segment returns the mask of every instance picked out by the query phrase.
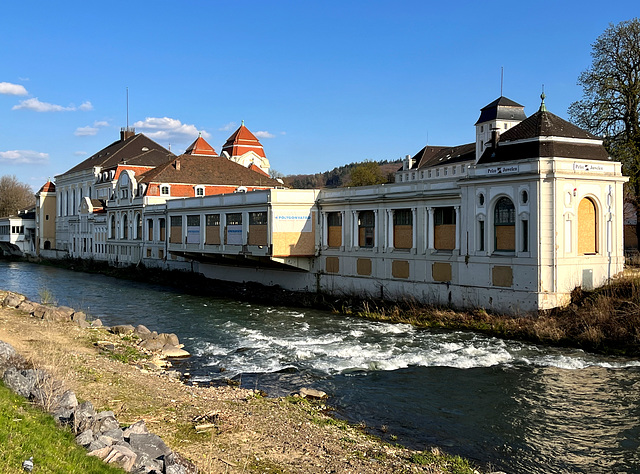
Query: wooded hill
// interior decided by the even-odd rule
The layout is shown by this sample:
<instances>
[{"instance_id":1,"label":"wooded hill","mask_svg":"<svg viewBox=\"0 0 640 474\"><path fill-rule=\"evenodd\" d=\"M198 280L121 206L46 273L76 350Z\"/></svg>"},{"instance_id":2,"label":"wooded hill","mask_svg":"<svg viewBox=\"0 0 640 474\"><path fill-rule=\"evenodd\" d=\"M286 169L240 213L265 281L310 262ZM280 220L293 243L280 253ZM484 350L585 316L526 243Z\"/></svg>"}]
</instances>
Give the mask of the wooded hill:
<instances>
[{"instance_id":1,"label":"wooded hill","mask_svg":"<svg viewBox=\"0 0 640 474\"><path fill-rule=\"evenodd\" d=\"M293 188L302 189L308 189L331 188L347 186L350 180L351 171L357 166L362 164L362 161L341 166L325 172L313 174L298 174L285 176L283 179L285 184ZM402 164L401 160L391 161L383 160L376 162L380 168L381 174L387 178L387 182L394 182L394 174L400 168Z\"/></svg>"}]
</instances>

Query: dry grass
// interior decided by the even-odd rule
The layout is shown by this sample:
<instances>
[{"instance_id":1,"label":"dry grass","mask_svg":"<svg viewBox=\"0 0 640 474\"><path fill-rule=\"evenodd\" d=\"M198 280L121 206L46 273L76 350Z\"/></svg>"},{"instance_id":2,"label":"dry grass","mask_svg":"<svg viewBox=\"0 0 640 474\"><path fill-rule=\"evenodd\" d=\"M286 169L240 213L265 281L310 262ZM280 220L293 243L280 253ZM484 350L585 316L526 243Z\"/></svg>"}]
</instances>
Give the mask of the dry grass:
<instances>
[{"instance_id":1,"label":"dry grass","mask_svg":"<svg viewBox=\"0 0 640 474\"><path fill-rule=\"evenodd\" d=\"M620 278L601 288L592 291L574 290L571 303L567 307L541 312L537 315L511 316L487 313L484 309L462 312L444 308L425 307L411 302L390 305L382 303L364 302L352 314L369 319L398 323L409 323L419 327L461 329L478 331L491 335L540 343L576 347L591 351L610 354L640 355L640 277L636 272Z\"/></svg>"}]
</instances>

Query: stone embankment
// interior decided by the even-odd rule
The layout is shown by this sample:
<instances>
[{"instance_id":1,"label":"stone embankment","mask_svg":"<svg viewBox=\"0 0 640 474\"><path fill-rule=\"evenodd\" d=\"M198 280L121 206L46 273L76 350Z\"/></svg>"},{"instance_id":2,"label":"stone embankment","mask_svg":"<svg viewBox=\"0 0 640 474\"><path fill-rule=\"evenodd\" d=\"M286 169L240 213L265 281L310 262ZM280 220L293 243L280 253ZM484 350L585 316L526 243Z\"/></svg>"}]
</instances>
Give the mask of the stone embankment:
<instances>
[{"instance_id":1,"label":"stone embankment","mask_svg":"<svg viewBox=\"0 0 640 474\"><path fill-rule=\"evenodd\" d=\"M184 345L180 343L178 337L174 334L160 333L150 330L141 324L136 327L129 325L118 325L108 328L110 332L122 336L133 335L137 337L139 348L152 356L152 362L159 366L168 365L160 361L169 358L185 358L191 355L183 349ZM88 320L85 313L66 306L55 306L29 301L24 295L0 290L0 306L15 308L28 314L33 317L50 321L72 321L82 328L91 328L104 327L101 319Z\"/></svg>"},{"instance_id":2,"label":"stone embankment","mask_svg":"<svg viewBox=\"0 0 640 474\"><path fill-rule=\"evenodd\" d=\"M126 472L169 474L189 474L198 473L195 465L171 450L160 437L148 431L143 419L123 429L112 411L97 412L90 401L79 404L74 392L64 389L64 385L45 371L31 366L10 344L0 341L0 375L5 385L14 392L30 400L52 415L59 424L69 426L76 436L76 442L87 449L89 455L98 457L104 461L122 467ZM73 321L82 327L102 327L100 320L88 322L84 313L65 307L54 307L31 302L22 295L0 291L1 306L19 309L37 318L54 321ZM111 332L121 335L137 334L142 349L166 357L186 357L190 354L183 350L176 334L159 334L142 326L136 327L123 325L110 328Z\"/></svg>"}]
</instances>

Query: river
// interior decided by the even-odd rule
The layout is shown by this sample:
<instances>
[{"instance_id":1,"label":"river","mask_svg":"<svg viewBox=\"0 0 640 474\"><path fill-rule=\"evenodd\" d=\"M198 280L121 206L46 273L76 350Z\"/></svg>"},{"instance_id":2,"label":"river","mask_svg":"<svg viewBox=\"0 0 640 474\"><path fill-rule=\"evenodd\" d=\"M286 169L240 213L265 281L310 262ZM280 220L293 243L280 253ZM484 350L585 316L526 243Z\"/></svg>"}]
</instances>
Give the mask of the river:
<instances>
[{"instance_id":1,"label":"river","mask_svg":"<svg viewBox=\"0 0 640 474\"><path fill-rule=\"evenodd\" d=\"M338 416L366 424L374 434L420 450L431 445L510 473L640 473L640 361L600 356L573 349L553 348L493 338L469 332L416 329L409 325L372 322L321 311L259 305L216 298L182 294L170 288L24 263L0 261L0 288L19 292L38 302L44 289L60 304L84 310L93 318L100 318L105 325L142 324L159 332L175 332L193 357L179 368L190 373L193 380L203 384L234 377L247 387L264 389L269 395L286 395L304 385L327 391Z\"/></svg>"}]
</instances>

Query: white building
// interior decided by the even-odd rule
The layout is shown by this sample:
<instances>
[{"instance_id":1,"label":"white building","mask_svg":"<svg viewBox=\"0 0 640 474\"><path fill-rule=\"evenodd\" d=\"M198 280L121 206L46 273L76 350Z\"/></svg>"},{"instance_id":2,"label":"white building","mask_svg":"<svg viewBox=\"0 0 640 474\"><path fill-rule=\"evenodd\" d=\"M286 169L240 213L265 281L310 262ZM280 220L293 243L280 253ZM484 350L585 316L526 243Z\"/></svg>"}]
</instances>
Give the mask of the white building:
<instances>
[{"instance_id":1,"label":"white building","mask_svg":"<svg viewBox=\"0 0 640 474\"><path fill-rule=\"evenodd\" d=\"M623 269L623 183L628 180L621 173L621 164L608 158L601 140L548 112L543 103L538 112L525 119L523 107L503 97L483 108L476 126L476 142L454 147L427 147L408 159L396 176L396 184L322 190L315 197L296 195L297 190L251 193L242 199L222 196L218 201L188 199L167 204L167 219L179 222L181 235L192 235L192 240L170 241L168 252L199 262L196 270L214 278L275 284L291 289L411 300L462 307L482 307L512 314L550 308L567 303L574 287L590 287L601 285ZM288 260L276 251L281 240L276 215L297 216L300 211L315 225L304 229L315 233L315 252ZM260 245L252 245L252 214L263 215L266 235ZM200 215L198 231L189 234L189 216ZM203 223L209 219L215 224L211 229ZM299 239L306 237L302 230L297 229ZM298 241L289 234L288 241Z\"/></svg>"},{"instance_id":2,"label":"white building","mask_svg":"<svg viewBox=\"0 0 640 474\"><path fill-rule=\"evenodd\" d=\"M547 111L543 101L539 110L527 119L522 106L502 96L485 107L475 125L475 142L452 147L428 146L406 159L393 184L320 190L285 190L266 176L257 159L262 156L243 125L225 144L223 157L200 138L180 158L161 150L154 153L159 162L143 162L145 149L135 150L140 136L126 137L59 177L56 189L59 220L55 234L56 243L74 256L105 259L114 264L138 264L188 269L212 278L241 282L252 281L296 290L400 299L465 308L480 307L508 313L530 312L566 304L573 288L599 286L623 270L623 185L628 179L621 174L621 164L609 158L601 140ZM105 161L101 155L121 149L128 142L134 158ZM253 158L242 166L233 157Z\"/></svg>"},{"instance_id":3,"label":"white building","mask_svg":"<svg viewBox=\"0 0 640 474\"><path fill-rule=\"evenodd\" d=\"M30 209L19 211L17 215L0 218L0 254L17 256L34 255L36 250L36 230L35 209Z\"/></svg>"}]
</instances>

